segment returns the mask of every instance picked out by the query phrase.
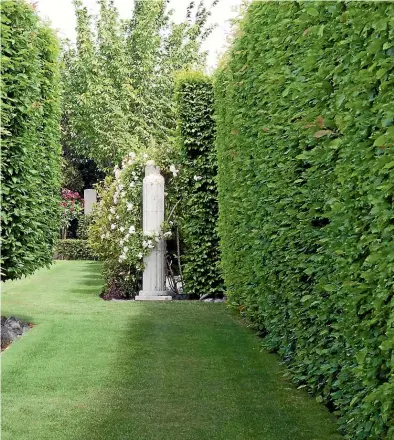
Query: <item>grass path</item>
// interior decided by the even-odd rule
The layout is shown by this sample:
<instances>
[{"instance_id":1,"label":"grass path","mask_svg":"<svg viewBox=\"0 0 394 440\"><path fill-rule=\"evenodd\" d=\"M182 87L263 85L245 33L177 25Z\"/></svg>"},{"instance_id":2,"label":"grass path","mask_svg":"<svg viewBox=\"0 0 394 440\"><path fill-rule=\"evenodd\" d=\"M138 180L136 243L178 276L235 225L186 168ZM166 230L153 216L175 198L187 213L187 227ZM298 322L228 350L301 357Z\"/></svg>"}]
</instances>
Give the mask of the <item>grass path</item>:
<instances>
[{"instance_id":1,"label":"grass path","mask_svg":"<svg viewBox=\"0 0 394 440\"><path fill-rule=\"evenodd\" d=\"M16 282L8 282L3 286L2 315L14 314L38 325L2 353L2 440L215 440L338 440L335 423L325 409L303 392L295 389L282 377L283 372L276 357L261 351L259 341L228 312L223 304L188 302L158 303L134 303L104 302L97 297L101 287L98 262L58 262L49 270L42 270L33 276Z\"/></svg>"}]
</instances>

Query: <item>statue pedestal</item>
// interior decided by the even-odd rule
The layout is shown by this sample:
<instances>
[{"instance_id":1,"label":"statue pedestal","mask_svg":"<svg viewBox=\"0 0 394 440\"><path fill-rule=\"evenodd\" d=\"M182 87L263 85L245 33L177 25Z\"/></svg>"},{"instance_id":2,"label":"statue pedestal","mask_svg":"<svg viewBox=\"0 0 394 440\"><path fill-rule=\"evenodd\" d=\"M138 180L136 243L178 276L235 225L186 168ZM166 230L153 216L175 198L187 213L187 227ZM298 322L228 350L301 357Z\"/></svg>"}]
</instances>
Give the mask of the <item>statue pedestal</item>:
<instances>
[{"instance_id":1,"label":"statue pedestal","mask_svg":"<svg viewBox=\"0 0 394 440\"><path fill-rule=\"evenodd\" d=\"M164 220L164 179L160 173L160 169L152 164L145 167L145 177L143 183L143 230L146 234L154 232L161 233L161 227ZM149 255L144 258L145 269L143 275L143 288L136 297L135 300L140 301L167 301L172 299L165 287L166 276L165 275L165 242L163 239L157 242Z\"/></svg>"},{"instance_id":2,"label":"statue pedestal","mask_svg":"<svg viewBox=\"0 0 394 440\"><path fill-rule=\"evenodd\" d=\"M140 294L135 297L136 302L137 301L171 301L173 296L167 295L167 291L162 292L152 291L151 292L147 291L140 291Z\"/></svg>"}]
</instances>

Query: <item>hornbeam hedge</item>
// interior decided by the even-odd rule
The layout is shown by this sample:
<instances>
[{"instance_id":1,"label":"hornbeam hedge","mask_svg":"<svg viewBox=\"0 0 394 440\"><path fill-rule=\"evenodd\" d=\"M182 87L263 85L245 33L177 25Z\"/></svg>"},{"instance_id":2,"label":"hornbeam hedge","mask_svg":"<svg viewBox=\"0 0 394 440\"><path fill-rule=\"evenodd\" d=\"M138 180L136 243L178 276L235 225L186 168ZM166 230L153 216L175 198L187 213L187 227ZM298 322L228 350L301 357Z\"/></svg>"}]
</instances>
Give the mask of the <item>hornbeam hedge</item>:
<instances>
[{"instance_id":1,"label":"hornbeam hedge","mask_svg":"<svg viewBox=\"0 0 394 440\"><path fill-rule=\"evenodd\" d=\"M217 163L215 145L215 138L216 130L213 115L213 104L214 98L212 80L208 77L198 72L183 72L178 76L176 88L178 125L178 144L181 160L180 176L181 184L181 213L180 224L184 244L183 255L185 291L192 296L200 296L204 294L219 295L223 293L223 281L219 266L220 256L217 231L218 209L216 176L217 172Z\"/></svg>"},{"instance_id":2,"label":"hornbeam hedge","mask_svg":"<svg viewBox=\"0 0 394 440\"><path fill-rule=\"evenodd\" d=\"M1 164L1 200L2 246L1 250L3 279L16 278L31 273L36 269L51 262L53 254L53 247L57 238L59 227L60 146L59 137L59 83L58 48L57 39L49 28L39 20L33 6L22 0L3 0L1 5L2 62L1 71L2 139Z\"/></svg>"},{"instance_id":3,"label":"hornbeam hedge","mask_svg":"<svg viewBox=\"0 0 394 440\"><path fill-rule=\"evenodd\" d=\"M255 2L250 5L229 53L215 80L215 92L217 100L217 143L219 167L219 230L225 281L231 303L252 320L263 336L266 346L279 353L287 363L295 382L312 392L339 415L347 439L394 439L394 72L394 4L385 2Z\"/></svg>"}]
</instances>

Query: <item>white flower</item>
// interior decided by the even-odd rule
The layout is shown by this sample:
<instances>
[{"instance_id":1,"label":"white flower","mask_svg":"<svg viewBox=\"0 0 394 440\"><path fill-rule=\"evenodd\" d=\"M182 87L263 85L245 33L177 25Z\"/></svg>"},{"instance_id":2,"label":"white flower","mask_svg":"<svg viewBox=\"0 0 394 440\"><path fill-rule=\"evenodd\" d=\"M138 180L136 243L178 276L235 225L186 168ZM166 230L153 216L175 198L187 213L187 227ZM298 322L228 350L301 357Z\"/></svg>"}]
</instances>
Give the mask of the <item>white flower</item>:
<instances>
[{"instance_id":1,"label":"white flower","mask_svg":"<svg viewBox=\"0 0 394 440\"><path fill-rule=\"evenodd\" d=\"M131 159L135 159L136 155L134 152L129 152L129 156Z\"/></svg>"},{"instance_id":2,"label":"white flower","mask_svg":"<svg viewBox=\"0 0 394 440\"><path fill-rule=\"evenodd\" d=\"M115 196L113 200L113 201L115 205L118 203L118 200Z\"/></svg>"},{"instance_id":3,"label":"white flower","mask_svg":"<svg viewBox=\"0 0 394 440\"><path fill-rule=\"evenodd\" d=\"M108 217L108 218L111 222L112 219L112 217L111 213Z\"/></svg>"},{"instance_id":4,"label":"white flower","mask_svg":"<svg viewBox=\"0 0 394 440\"><path fill-rule=\"evenodd\" d=\"M116 219L119 220L120 218L120 216L118 215L116 215Z\"/></svg>"},{"instance_id":5,"label":"white flower","mask_svg":"<svg viewBox=\"0 0 394 440\"><path fill-rule=\"evenodd\" d=\"M120 262L121 262L125 260L126 258L126 257L123 253L121 256L120 254L119 261Z\"/></svg>"},{"instance_id":6,"label":"white flower","mask_svg":"<svg viewBox=\"0 0 394 440\"><path fill-rule=\"evenodd\" d=\"M124 241L122 238L119 242L120 247L123 247Z\"/></svg>"},{"instance_id":7,"label":"white flower","mask_svg":"<svg viewBox=\"0 0 394 440\"><path fill-rule=\"evenodd\" d=\"M116 213L116 211L115 207L111 207L110 210L111 213L114 214Z\"/></svg>"},{"instance_id":8,"label":"white flower","mask_svg":"<svg viewBox=\"0 0 394 440\"><path fill-rule=\"evenodd\" d=\"M121 191L124 187L123 183L122 185L121 183L118 187L118 190Z\"/></svg>"},{"instance_id":9,"label":"white flower","mask_svg":"<svg viewBox=\"0 0 394 440\"><path fill-rule=\"evenodd\" d=\"M172 166L171 164L169 169L171 173L172 171L173 176L176 177L179 172L179 169L178 171L173 163Z\"/></svg>"},{"instance_id":10,"label":"white flower","mask_svg":"<svg viewBox=\"0 0 394 440\"><path fill-rule=\"evenodd\" d=\"M146 159L148 159L149 155L148 157L148 154L144 153L146 154L143 154L143 158Z\"/></svg>"},{"instance_id":11,"label":"white flower","mask_svg":"<svg viewBox=\"0 0 394 440\"><path fill-rule=\"evenodd\" d=\"M160 238L159 237L155 237L155 240L158 244L160 242Z\"/></svg>"},{"instance_id":12,"label":"white flower","mask_svg":"<svg viewBox=\"0 0 394 440\"><path fill-rule=\"evenodd\" d=\"M152 240L144 240L143 243L142 242L144 248L154 248L155 245L153 244Z\"/></svg>"},{"instance_id":13,"label":"white flower","mask_svg":"<svg viewBox=\"0 0 394 440\"><path fill-rule=\"evenodd\" d=\"M135 182L131 182L129 186L131 187L129 188L133 188L135 186Z\"/></svg>"},{"instance_id":14,"label":"white flower","mask_svg":"<svg viewBox=\"0 0 394 440\"><path fill-rule=\"evenodd\" d=\"M195 175L194 178L195 181L199 181L203 179L201 178L203 177Z\"/></svg>"},{"instance_id":15,"label":"white flower","mask_svg":"<svg viewBox=\"0 0 394 440\"><path fill-rule=\"evenodd\" d=\"M143 257L143 255L141 252L137 254L137 257L140 259L144 258Z\"/></svg>"},{"instance_id":16,"label":"white flower","mask_svg":"<svg viewBox=\"0 0 394 440\"><path fill-rule=\"evenodd\" d=\"M129 247L125 246L123 248L123 253L126 254L128 250L128 248Z\"/></svg>"},{"instance_id":17,"label":"white flower","mask_svg":"<svg viewBox=\"0 0 394 440\"><path fill-rule=\"evenodd\" d=\"M126 192L124 191L123 192L122 190L121 195L123 198L126 196Z\"/></svg>"},{"instance_id":18,"label":"white flower","mask_svg":"<svg viewBox=\"0 0 394 440\"><path fill-rule=\"evenodd\" d=\"M133 225L131 225L129 229L129 233L132 234L136 233L135 232L135 226Z\"/></svg>"},{"instance_id":19,"label":"white flower","mask_svg":"<svg viewBox=\"0 0 394 440\"><path fill-rule=\"evenodd\" d=\"M111 224L111 230L115 230L116 228L116 224Z\"/></svg>"},{"instance_id":20,"label":"white flower","mask_svg":"<svg viewBox=\"0 0 394 440\"><path fill-rule=\"evenodd\" d=\"M121 170L118 168L115 172L115 178L118 179L119 179L121 174Z\"/></svg>"},{"instance_id":21,"label":"white flower","mask_svg":"<svg viewBox=\"0 0 394 440\"><path fill-rule=\"evenodd\" d=\"M167 232L163 234L164 238L168 238L172 236L172 232L170 231Z\"/></svg>"},{"instance_id":22,"label":"white flower","mask_svg":"<svg viewBox=\"0 0 394 440\"><path fill-rule=\"evenodd\" d=\"M105 238L105 234L102 234L101 236L101 240L104 240Z\"/></svg>"},{"instance_id":23,"label":"white flower","mask_svg":"<svg viewBox=\"0 0 394 440\"><path fill-rule=\"evenodd\" d=\"M120 232L124 232L125 228L123 226L119 228L120 230Z\"/></svg>"},{"instance_id":24,"label":"white flower","mask_svg":"<svg viewBox=\"0 0 394 440\"><path fill-rule=\"evenodd\" d=\"M175 223L173 221L169 221L169 223L171 226Z\"/></svg>"},{"instance_id":25,"label":"white flower","mask_svg":"<svg viewBox=\"0 0 394 440\"><path fill-rule=\"evenodd\" d=\"M127 202L127 211L131 211L133 208L133 204L131 202Z\"/></svg>"},{"instance_id":26,"label":"white flower","mask_svg":"<svg viewBox=\"0 0 394 440\"><path fill-rule=\"evenodd\" d=\"M130 235L131 234L127 233L124 239L126 241L129 239Z\"/></svg>"},{"instance_id":27,"label":"white flower","mask_svg":"<svg viewBox=\"0 0 394 440\"><path fill-rule=\"evenodd\" d=\"M116 176L116 173L119 169L118 165L115 165L114 169L114 173Z\"/></svg>"}]
</instances>

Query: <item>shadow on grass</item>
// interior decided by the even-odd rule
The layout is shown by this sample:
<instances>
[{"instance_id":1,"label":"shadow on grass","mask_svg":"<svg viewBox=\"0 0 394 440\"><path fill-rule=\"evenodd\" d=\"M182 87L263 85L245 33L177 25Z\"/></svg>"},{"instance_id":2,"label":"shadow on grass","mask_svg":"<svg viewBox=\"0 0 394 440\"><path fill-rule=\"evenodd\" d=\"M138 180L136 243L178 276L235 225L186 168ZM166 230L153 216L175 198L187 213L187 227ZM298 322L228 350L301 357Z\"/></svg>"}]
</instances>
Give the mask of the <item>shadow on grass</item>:
<instances>
[{"instance_id":1,"label":"shadow on grass","mask_svg":"<svg viewBox=\"0 0 394 440\"><path fill-rule=\"evenodd\" d=\"M87 268L84 272L79 284L80 288L73 289L73 293L89 294L95 296L95 295L99 296L103 288L104 284L104 280L101 273L102 263L93 261L89 261L85 263Z\"/></svg>"},{"instance_id":2,"label":"shadow on grass","mask_svg":"<svg viewBox=\"0 0 394 440\"><path fill-rule=\"evenodd\" d=\"M85 264L85 269L83 273L85 278L89 278L94 279L100 278L101 275L102 263L101 263L97 261L87 261Z\"/></svg>"},{"instance_id":3,"label":"shadow on grass","mask_svg":"<svg viewBox=\"0 0 394 440\"><path fill-rule=\"evenodd\" d=\"M97 410L90 414L90 423L81 430L76 439L92 439L184 440L337 440L341 438L337 433L335 422L325 409L301 391L297 391L284 377L276 356L260 352L259 343L247 329L243 328L219 305L196 304L122 304L121 307L139 307L140 311L126 327L119 326L116 346L111 349L110 356L115 354L105 391L97 401Z\"/></svg>"},{"instance_id":4,"label":"shadow on grass","mask_svg":"<svg viewBox=\"0 0 394 440\"><path fill-rule=\"evenodd\" d=\"M95 289L100 289L102 288L104 284L103 280L99 277L96 277L96 279L90 278L85 278L85 277L81 279L80 284L84 287L81 290L91 289L89 290L92 291Z\"/></svg>"}]
</instances>

